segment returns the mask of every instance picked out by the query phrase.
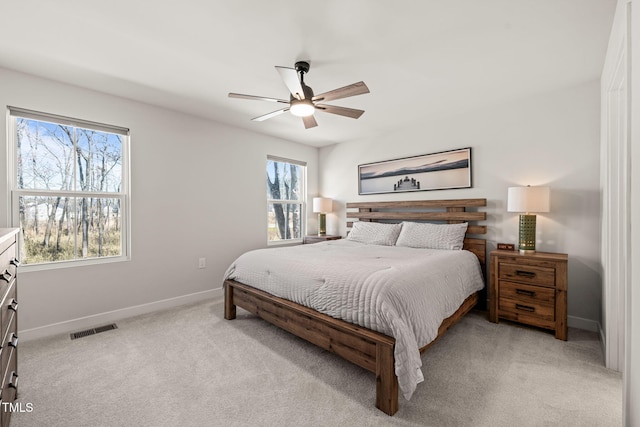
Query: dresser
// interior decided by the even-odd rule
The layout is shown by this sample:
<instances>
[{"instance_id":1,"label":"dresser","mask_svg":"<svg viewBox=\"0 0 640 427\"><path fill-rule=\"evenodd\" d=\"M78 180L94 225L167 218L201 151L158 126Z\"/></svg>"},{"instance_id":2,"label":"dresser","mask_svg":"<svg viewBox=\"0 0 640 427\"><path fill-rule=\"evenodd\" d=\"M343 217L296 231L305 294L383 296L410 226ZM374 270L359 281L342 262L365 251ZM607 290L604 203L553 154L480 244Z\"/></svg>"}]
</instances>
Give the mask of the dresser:
<instances>
[{"instance_id":1,"label":"dresser","mask_svg":"<svg viewBox=\"0 0 640 427\"><path fill-rule=\"evenodd\" d=\"M500 318L554 331L556 339L567 340L567 266L568 258L567 254L538 252L527 254L523 254L513 251L498 250L490 252L489 320L497 324Z\"/></svg>"},{"instance_id":2,"label":"dresser","mask_svg":"<svg viewBox=\"0 0 640 427\"><path fill-rule=\"evenodd\" d=\"M0 336L2 340L0 350L0 375L2 379L2 390L0 394L0 407L1 411L0 426L5 427L9 425L11 413L10 406L4 403L13 403L17 396L18 379L17 368L17 348L18 344L17 327L17 311L18 307L17 296L17 272L19 264L18 257L17 241L18 229L8 229L0 228L0 305L1 309L0 318Z\"/></svg>"}]
</instances>

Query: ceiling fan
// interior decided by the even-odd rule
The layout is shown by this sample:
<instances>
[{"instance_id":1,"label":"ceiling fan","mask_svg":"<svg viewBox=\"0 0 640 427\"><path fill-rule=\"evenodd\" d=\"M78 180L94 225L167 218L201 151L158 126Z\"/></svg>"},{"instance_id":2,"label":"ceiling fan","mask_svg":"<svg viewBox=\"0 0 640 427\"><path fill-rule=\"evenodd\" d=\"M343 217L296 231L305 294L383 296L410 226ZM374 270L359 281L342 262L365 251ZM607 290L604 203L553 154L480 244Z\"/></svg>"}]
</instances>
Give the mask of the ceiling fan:
<instances>
[{"instance_id":1,"label":"ceiling fan","mask_svg":"<svg viewBox=\"0 0 640 427\"><path fill-rule=\"evenodd\" d=\"M262 121L279 115L287 111L302 118L305 128L309 129L318 125L313 114L316 110L357 119L363 114L364 110L322 104L324 102L369 93L368 87L362 81L314 96L313 89L304 83L304 74L309 72L310 64L305 61L299 61L295 63L295 68L282 67L278 66L275 67L290 92L289 100L233 93L228 93L229 97L273 102L287 104L287 107L253 118L252 121Z\"/></svg>"}]
</instances>

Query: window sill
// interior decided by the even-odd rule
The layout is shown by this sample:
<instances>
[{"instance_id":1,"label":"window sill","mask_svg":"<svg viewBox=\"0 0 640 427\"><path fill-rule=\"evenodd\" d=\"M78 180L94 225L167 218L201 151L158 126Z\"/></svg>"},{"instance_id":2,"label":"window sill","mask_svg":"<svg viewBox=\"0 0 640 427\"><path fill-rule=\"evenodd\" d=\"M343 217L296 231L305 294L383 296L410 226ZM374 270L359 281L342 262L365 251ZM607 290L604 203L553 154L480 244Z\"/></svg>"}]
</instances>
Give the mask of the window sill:
<instances>
[{"instance_id":1,"label":"window sill","mask_svg":"<svg viewBox=\"0 0 640 427\"><path fill-rule=\"evenodd\" d=\"M63 261L34 264L21 264L19 271L20 274L31 272L65 268L84 267L102 264L130 261L130 257L124 256L116 256L112 257L107 257L92 259L67 261Z\"/></svg>"}]
</instances>

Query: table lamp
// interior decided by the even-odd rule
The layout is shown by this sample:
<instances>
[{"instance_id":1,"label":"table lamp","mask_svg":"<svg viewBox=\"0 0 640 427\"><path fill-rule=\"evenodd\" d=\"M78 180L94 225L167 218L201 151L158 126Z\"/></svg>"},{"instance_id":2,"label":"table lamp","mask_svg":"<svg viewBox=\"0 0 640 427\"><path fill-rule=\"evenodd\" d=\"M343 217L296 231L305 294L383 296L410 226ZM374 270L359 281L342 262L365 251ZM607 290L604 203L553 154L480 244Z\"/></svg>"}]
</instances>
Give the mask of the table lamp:
<instances>
[{"instance_id":1,"label":"table lamp","mask_svg":"<svg viewBox=\"0 0 640 427\"><path fill-rule=\"evenodd\" d=\"M536 187L526 186L528 187L508 187L508 212L520 212L519 225L519 250L521 254L530 253L535 253L536 235L536 212L550 212L550 191L549 187L536 186Z\"/></svg>"},{"instance_id":2,"label":"table lamp","mask_svg":"<svg viewBox=\"0 0 640 427\"><path fill-rule=\"evenodd\" d=\"M315 197L313 200L313 212L318 214L318 235L322 236L326 235L326 213L332 212L332 199L328 198L319 197Z\"/></svg>"}]
</instances>

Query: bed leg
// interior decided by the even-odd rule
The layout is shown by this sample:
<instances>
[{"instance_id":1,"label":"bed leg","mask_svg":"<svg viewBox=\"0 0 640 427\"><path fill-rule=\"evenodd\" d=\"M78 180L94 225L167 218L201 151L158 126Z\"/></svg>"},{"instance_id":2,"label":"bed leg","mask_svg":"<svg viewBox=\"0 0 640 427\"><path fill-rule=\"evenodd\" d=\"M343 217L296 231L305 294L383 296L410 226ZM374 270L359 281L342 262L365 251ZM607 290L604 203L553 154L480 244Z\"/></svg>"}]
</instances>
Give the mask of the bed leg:
<instances>
[{"instance_id":1,"label":"bed leg","mask_svg":"<svg viewBox=\"0 0 640 427\"><path fill-rule=\"evenodd\" d=\"M224 318L228 320L236 319L236 305L234 304L233 293L233 286L227 283L225 286L224 295L225 302L224 305Z\"/></svg>"},{"instance_id":2,"label":"bed leg","mask_svg":"<svg viewBox=\"0 0 640 427\"><path fill-rule=\"evenodd\" d=\"M398 380L395 373L393 345L378 343L376 347L376 407L382 411L389 415L394 415L398 409Z\"/></svg>"}]
</instances>

